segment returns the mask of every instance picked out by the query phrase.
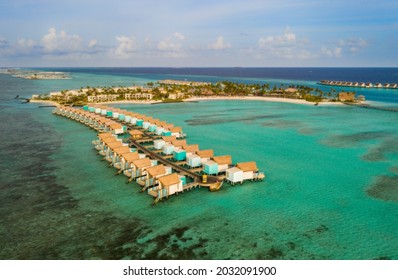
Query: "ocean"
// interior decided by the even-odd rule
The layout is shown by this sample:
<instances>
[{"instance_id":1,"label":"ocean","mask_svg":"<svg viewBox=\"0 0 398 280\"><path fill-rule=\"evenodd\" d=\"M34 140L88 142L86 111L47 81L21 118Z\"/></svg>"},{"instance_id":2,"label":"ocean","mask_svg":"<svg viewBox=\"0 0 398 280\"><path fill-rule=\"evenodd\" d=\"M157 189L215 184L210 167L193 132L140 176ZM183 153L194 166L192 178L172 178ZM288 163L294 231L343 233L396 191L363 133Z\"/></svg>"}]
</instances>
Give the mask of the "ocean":
<instances>
[{"instance_id":1,"label":"ocean","mask_svg":"<svg viewBox=\"0 0 398 280\"><path fill-rule=\"evenodd\" d=\"M91 86L139 85L163 79L174 79L213 82L227 80L245 83L298 84L330 89L316 84L323 79L391 83L398 83L398 68L58 68L46 69L71 73L71 80L25 80L0 73L0 215L0 259L398 259L398 128L398 113L347 106L315 106L257 101L220 100L150 105L125 104L116 106L165 120L182 127L188 135L187 142L199 144L200 149L214 149L216 155L230 154L234 162L254 160L267 177L263 182L248 182L233 187L225 183L219 192L210 192L206 189L195 189L151 207L152 198L144 193L134 183L126 184L127 178L114 172L93 150L91 142L97 134L83 125L52 114L52 109L36 103L23 104L14 96L29 97L33 94ZM356 93L365 95L367 99L381 107L398 107L398 90L374 89L356 89Z\"/></svg>"}]
</instances>

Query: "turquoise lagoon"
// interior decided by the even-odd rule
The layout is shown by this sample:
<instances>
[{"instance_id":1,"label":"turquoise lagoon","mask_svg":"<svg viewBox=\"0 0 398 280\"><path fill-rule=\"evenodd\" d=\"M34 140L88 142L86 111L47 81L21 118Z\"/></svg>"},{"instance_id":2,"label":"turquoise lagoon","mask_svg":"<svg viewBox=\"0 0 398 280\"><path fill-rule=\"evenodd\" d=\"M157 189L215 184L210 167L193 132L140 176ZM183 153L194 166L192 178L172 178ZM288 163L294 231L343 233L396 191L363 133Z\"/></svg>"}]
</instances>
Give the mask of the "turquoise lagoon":
<instances>
[{"instance_id":1,"label":"turquoise lagoon","mask_svg":"<svg viewBox=\"0 0 398 280\"><path fill-rule=\"evenodd\" d=\"M0 239L2 259L398 259L398 148L397 113L344 106L315 106L257 101L208 101L151 105L116 105L123 108L163 119L182 127L188 135L188 144L199 144L201 149L214 149L216 155L230 154L235 162L254 160L267 177L264 181L234 186L224 184L220 192L212 193L205 189L197 189L169 199L152 207L152 197L139 192L139 186L126 183L126 177L115 175L115 170L108 167L92 147L91 142L97 135L94 131L78 123L51 114L51 108L38 108L38 104L20 104L10 98L17 92L32 94L44 89L77 88L88 82L94 83L129 84L132 80L118 76L76 74L77 78L67 81L27 81L5 76L0 77L3 81L1 109L0 190L0 206L1 212Z\"/></svg>"}]
</instances>

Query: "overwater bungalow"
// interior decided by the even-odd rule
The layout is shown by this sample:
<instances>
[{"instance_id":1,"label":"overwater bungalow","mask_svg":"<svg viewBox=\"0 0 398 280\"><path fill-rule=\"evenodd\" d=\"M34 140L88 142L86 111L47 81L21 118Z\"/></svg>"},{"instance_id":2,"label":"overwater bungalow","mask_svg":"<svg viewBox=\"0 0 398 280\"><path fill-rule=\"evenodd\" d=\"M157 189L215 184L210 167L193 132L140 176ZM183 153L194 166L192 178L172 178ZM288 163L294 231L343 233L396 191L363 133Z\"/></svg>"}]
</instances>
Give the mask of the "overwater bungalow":
<instances>
[{"instance_id":1,"label":"overwater bungalow","mask_svg":"<svg viewBox=\"0 0 398 280\"><path fill-rule=\"evenodd\" d=\"M109 126L113 134L123 134L124 132L123 126L121 124L117 123L111 123L113 124L109 124L111 125Z\"/></svg>"},{"instance_id":2,"label":"overwater bungalow","mask_svg":"<svg viewBox=\"0 0 398 280\"><path fill-rule=\"evenodd\" d=\"M226 180L230 182L232 184L241 183L242 185L243 181L243 171L240 169L236 167L231 167L233 168L228 168L226 171Z\"/></svg>"},{"instance_id":3,"label":"overwater bungalow","mask_svg":"<svg viewBox=\"0 0 398 280\"><path fill-rule=\"evenodd\" d=\"M177 140L175 136L162 136L162 140L164 140L167 145L169 143L172 144L172 142Z\"/></svg>"},{"instance_id":4,"label":"overwater bungalow","mask_svg":"<svg viewBox=\"0 0 398 280\"><path fill-rule=\"evenodd\" d=\"M202 171L206 174L210 175L214 175L218 174L218 165L215 161L211 160L208 160L202 164L203 167Z\"/></svg>"},{"instance_id":5,"label":"overwater bungalow","mask_svg":"<svg viewBox=\"0 0 398 280\"><path fill-rule=\"evenodd\" d=\"M115 167L120 170L124 172L126 170L130 170L131 173L132 165L133 161L141 159L140 158L140 156L138 152L130 152L121 155L121 159L120 161L115 163L114 166Z\"/></svg>"},{"instance_id":6,"label":"overwater bungalow","mask_svg":"<svg viewBox=\"0 0 398 280\"><path fill-rule=\"evenodd\" d=\"M217 163L218 165L218 173L221 173L226 171L232 163L232 159L230 155L227 155L223 156L219 156L213 157L213 161Z\"/></svg>"},{"instance_id":7,"label":"overwater bungalow","mask_svg":"<svg viewBox=\"0 0 398 280\"><path fill-rule=\"evenodd\" d=\"M106 143L107 148L106 151L105 159L109 162L112 162L113 164L114 155L113 151L117 148L124 146L122 142L118 141L113 141L115 142L110 142Z\"/></svg>"},{"instance_id":8,"label":"overwater bungalow","mask_svg":"<svg viewBox=\"0 0 398 280\"><path fill-rule=\"evenodd\" d=\"M253 162L245 162L239 163L235 166L238 168L243 171L243 180L252 180L256 177L255 176L254 174L258 172L258 168L257 167L256 162L252 161Z\"/></svg>"},{"instance_id":9,"label":"overwater bungalow","mask_svg":"<svg viewBox=\"0 0 398 280\"><path fill-rule=\"evenodd\" d=\"M181 138L183 137L182 128L180 127L173 127L168 130L171 132L171 135L176 137L177 138Z\"/></svg>"},{"instance_id":10,"label":"overwater bungalow","mask_svg":"<svg viewBox=\"0 0 398 280\"><path fill-rule=\"evenodd\" d=\"M152 166L153 165L152 161L148 158L141 158L143 159L133 160L130 165L131 169L126 170L125 169L124 174L132 179L139 177L145 176L146 174L146 169Z\"/></svg>"},{"instance_id":11,"label":"overwater bungalow","mask_svg":"<svg viewBox=\"0 0 398 280\"><path fill-rule=\"evenodd\" d=\"M200 167L202 165L201 158L196 154L191 154L186 156L187 164L187 165L189 168L193 168Z\"/></svg>"},{"instance_id":12,"label":"overwater bungalow","mask_svg":"<svg viewBox=\"0 0 398 280\"><path fill-rule=\"evenodd\" d=\"M187 145L186 140L172 140L171 142L174 146L176 148L182 148L182 147Z\"/></svg>"},{"instance_id":13,"label":"overwater bungalow","mask_svg":"<svg viewBox=\"0 0 398 280\"><path fill-rule=\"evenodd\" d=\"M165 144L162 149L163 154L166 155L171 155L173 152L175 147L173 146L175 145L169 144Z\"/></svg>"},{"instance_id":14,"label":"overwater bungalow","mask_svg":"<svg viewBox=\"0 0 398 280\"><path fill-rule=\"evenodd\" d=\"M158 140L154 140L153 143L154 143L153 145L155 150L161 150L165 144L165 141L162 139L156 139Z\"/></svg>"},{"instance_id":15,"label":"overwater bungalow","mask_svg":"<svg viewBox=\"0 0 398 280\"><path fill-rule=\"evenodd\" d=\"M120 142L116 137L108 137L106 138L102 138L100 143L98 147L99 149L99 154L105 157L106 157L110 150L109 144L114 143L112 142L117 142L120 144L112 144L117 147L117 145L121 146L122 144L121 140Z\"/></svg>"},{"instance_id":16,"label":"overwater bungalow","mask_svg":"<svg viewBox=\"0 0 398 280\"><path fill-rule=\"evenodd\" d=\"M173 159L176 161L184 161L186 158L187 154L185 150L181 148L177 147L176 146L173 152Z\"/></svg>"},{"instance_id":17,"label":"overwater bungalow","mask_svg":"<svg viewBox=\"0 0 398 280\"><path fill-rule=\"evenodd\" d=\"M92 143L95 147L97 150L101 150L102 146L105 144L104 139L111 138L117 140L116 136L114 135L110 132L106 132L104 133L100 133L98 134L98 138L97 140L93 140Z\"/></svg>"},{"instance_id":18,"label":"overwater bungalow","mask_svg":"<svg viewBox=\"0 0 398 280\"><path fill-rule=\"evenodd\" d=\"M165 167L163 164L159 164L159 165L148 167L146 170L146 176L144 182L145 187L147 187L157 185L159 177L167 175L167 172Z\"/></svg>"},{"instance_id":19,"label":"overwater bungalow","mask_svg":"<svg viewBox=\"0 0 398 280\"><path fill-rule=\"evenodd\" d=\"M114 149L113 148L112 159L112 163L114 167L116 163L120 163L122 160L122 155L124 154L131 153L131 149L127 146L120 146L122 147L118 147Z\"/></svg>"},{"instance_id":20,"label":"overwater bungalow","mask_svg":"<svg viewBox=\"0 0 398 280\"><path fill-rule=\"evenodd\" d=\"M199 151L199 145L197 144L193 144L189 145L183 145L183 149L185 150L187 155L191 155L194 154Z\"/></svg>"},{"instance_id":21,"label":"overwater bungalow","mask_svg":"<svg viewBox=\"0 0 398 280\"><path fill-rule=\"evenodd\" d=\"M153 123L151 123L148 128L148 132L155 133L156 131L157 125Z\"/></svg>"},{"instance_id":22,"label":"overwater bungalow","mask_svg":"<svg viewBox=\"0 0 398 280\"><path fill-rule=\"evenodd\" d=\"M156 131L155 129L155 134L158 135L162 135L162 134L164 130L164 128L160 126L157 126Z\"/></svg>"},{"instance_id":23,"label":"overwater bungalow","mask_svg":"<svg viewBox=\"0 0 398 280\"><path fill-rule=\"evenodd\" d=\"M167 195L172 195L176 193L184 191L183 190L183 182L180 178L176 173L171 173L173 174L166 175L158 178L159 188L167 190Z\"/></svg>"},{"instance_id":24,"label":"overwater bungalow","mask_svg":"<svg viewBox=\"0 0 398 280\"><path fill-rule=\"evenodd\" d=\"M214 155L213 150L211 149L207 150L200 150L195 153L200 157L201 161L201 163L203 163L211 159Z\"/></svg>"},{"instance_id":25,"label":"overwater bungalow","mask_svg":"<svg viewBox=\"0 0 398 280\"><path fill-rule=\"evenodd\" d=\"M166 129L164 129L162 133L162 136L171 136L172 135L171 131L170 131Z\"/></svg>"},{"instance_id":26,"label":"overwater bungalow","mask_svg":"<svg viewBox=\"0 0 398 280\"><path fill-rule=\"evenodd\" d=\"M144 121L141 119L137 118L135 126L136 125L138 127L143 127L143 125Z\"/></svg>"}]
</instances>

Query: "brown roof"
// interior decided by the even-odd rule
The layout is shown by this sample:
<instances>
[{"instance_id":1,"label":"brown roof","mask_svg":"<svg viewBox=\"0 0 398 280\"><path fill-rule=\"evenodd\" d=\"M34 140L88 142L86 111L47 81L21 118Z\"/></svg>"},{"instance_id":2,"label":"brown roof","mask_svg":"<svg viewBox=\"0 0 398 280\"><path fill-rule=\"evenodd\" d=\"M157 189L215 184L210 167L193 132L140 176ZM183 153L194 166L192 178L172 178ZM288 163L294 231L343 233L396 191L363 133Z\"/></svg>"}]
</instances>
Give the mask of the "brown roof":
<instances>
[{"instance_id":1,"label":"brown roof","mask_svg":"<svg viewBox=\"0 0 398 280\"><path fill-rule=\"evenodd\" d=\"M122 142L118 141L113 141L115 142L106 143L109 148L113 150L114 149L119 147L122 146Z\"/></svg>"},{"instance_id":2,"label":"brown roof","mask_svg":"<svg viewBox=\"0 0 398 280\"><path fill-rule=\"evenodd\" d=\"M252 161L254 162L247 162L239 163L235 166L237 167L243 171L245 172L252 171L258 171L258 169L256 165L256 162Z\"/></svg>"},{"instance_id":3,"label":"brown roof","mask_svg":"<svg viewBox=\"0 0 398 280\"><path fill-rule=\"evenodd\" d=\"M118 147L114 149L113 148L113 152L119 155L120 155L124 154L129 153L131 152L128 146L120 146L122 147Z\"/></svg>"},{"instance_id":4,"label":"brown roof","mask_svg":"<svg viewBox=\"0 0 398 280\"><path fill-rule=\"evenodd\" d=\"M146 121L152 123L153 123L154 119L151 117L148 116L144 118L143 117L144 121Z\"/></svg>"},{"instance_id":5,"label":"brown roof","mask_svg":"<svg viewBox=\"0 0 398 280\"><path fill-rule=\"evenodd\" d=\"M173 124L165 123L166 124L162 124L162 127L166 129L169 129L175 126Z\"/></svg>"},{"instance_id":6,"label":"brown roof","mask_svg":"<svg viewBox=\"0 0 398 280\"><path fill-rule=\"evenodd\" d=\"M119 141L118 141L116 137L112 136L109 136L111 137L103 138L102 141L106 144L113 142L121 142Z\"/></svg>"},{"instance_id":7,"label":"brown roof","mask_svg":"<svg viewBox=\"0 0 398 280\"><path fill-rule=\"evenodd\" d=\"M144 159L135 160L132 162L137 168L141 169L146 167L150 167L151 165L151 160L148 158L142 158Z\"/></svg>"},{"instance_id":8,"label":"brown roof","mask_svg":"<svg viewBox=\"0 0 398 280\"><path fill-rule=\"evenodd\" d=\"M136 135L143 135L143 132L139 130L133 130L129 131L129 134L133 136Z\"/></svg>"},{"instance_id":9,"label":"brown roof","mask_svg":"<svg viewBox=\"0 0 398 280\"><path fill-rule=\"evenodd\" d=\"M187 152L195 152L199 151L199 145L197 144L193 144L191 145L187 145L183 146L183 149Z\"/></svg>"},{"instance_id":10,"label":"brown roof","mask_svg":"<svg viewBox=\"0 0 398 280\"><path fill-rule=\"evenodd\" d=\"M180 178L179 177L176 173L171 173L173 174L166 175L158 178L159 182L165 187L172 186L170 185L178 184L180 182Z\"/></svg>"},{"instance_id":11,"label":"brown roof","mask_svg":"<svg viewBox=\"0 0 398 280\"><path fill-rule=\"evenodd\" d=\"M221 156L213 157L213 159L216 163L221 164L232 164L232 159L230 155L224 155L226 156Z\"/></svg>"},{"instance_id":12,"label":"brown roof","mask_svg":"<svg viewBox=\"0 0 398 280\"><path fill-rule=\"evenodd\" d=\"M175 133L183 131L182 130L182 128L180 127L172 127L168 130L170 130L170 132Z\"/></svg>"},{"instance_id":13,"label":"brown roof","mask_svg":"<svg viewBox=\"0 0 398 280\"><path fill-rule=\"evenodd\" d=\"M213 150L211 149L209 150L203 150L197 151L197 155L201 157L202 158L208 158L213 157L214 153L213 155Z\"/></svg>"},{"instance_id":14,"label":"brown roof","mask_svg":"<svg viewBox=\"0 0 398 280\"><path fill-rule=\"evenodd\" d=\"M164 121L160 121L155 123L159 126L167 125L168 124Z\"/></svg>"},{"instance_id":15,"label":"brown roof","mask_svg":"<svg viewBox=\"0 0 398 280\"><path fill-rule=\"evenodd\" d=\"M105 133L99 133L98 136L100 139L109 138L109 137L113 137L112 133L111 132L107 132Z\"/></svg>"},{"instance_id":16,"label":"brown roof","mask_svg":"<svg viewBox=\"0 0 398 280\"><path fill-rule=\"evenodd\" d=\"M114 124L110 124L110 128L113 129L121 129L122 127L123 126L118 123L112 123Z\"/></svg>"},{"instance_id":17,"label":"brown roof","mask_svg":"<svg viewBox=\"0 0 398 280\"><path fill-rule=\"evenodd\" d=\"M150 176L154 177L161 175L164 175L166 172L166 170L163 164L158 165L154 166L153 166L146 169L149 175L152 175Z\"/></svg>"},{"instance_id":18,"label":"brown roof","mask_svg":"<svg viewBox=\"0 0 398 280\"><path fill-rule=\"evenodd\" d=\"M138 152L128 152L130 153L126 153L121 156L125 159L126 163L127 162L131 163L136 160L140 160Z\"/></svg>"},{"instance_id":19,"label":"brown roof","mask_svg":"<svg viewBox=\"0 0 398 280\"><path fill-rule=\"evenodd\" d=\"M181 147L187 145L186 140L175 140L170 142L176 147Z\"/></svg>"},{"instance_id":20,"label":"brown roof","mask_svg":"<svg viewBox=\"0 0 398 280\"><path fill-rule=\"evenodd\" d=\"M176 140L176 136L163 136L162 139L166 142L171 142Z\"/></svg>"}]
</instances>

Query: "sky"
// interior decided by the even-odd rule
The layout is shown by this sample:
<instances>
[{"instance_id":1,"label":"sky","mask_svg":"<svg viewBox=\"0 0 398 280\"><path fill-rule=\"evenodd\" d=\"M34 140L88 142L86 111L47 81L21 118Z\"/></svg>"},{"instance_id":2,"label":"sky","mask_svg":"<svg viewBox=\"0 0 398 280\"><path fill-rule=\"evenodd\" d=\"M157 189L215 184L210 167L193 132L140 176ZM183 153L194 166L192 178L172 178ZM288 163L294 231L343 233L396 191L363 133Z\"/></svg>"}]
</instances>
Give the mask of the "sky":
<instances>
[{"instance_id":1,"label":"sky","mask_svg":"<svg viewBox=\"0 0 398 280\"><path fill-rule=\"evenodd\" d=\"M394 0L211 0L68 0L0 0L0 67L189 67L398 67L398 1Z\"/></svg>"}]
</instances>

